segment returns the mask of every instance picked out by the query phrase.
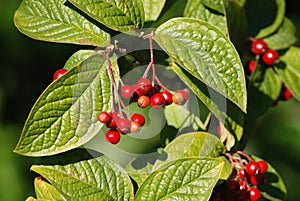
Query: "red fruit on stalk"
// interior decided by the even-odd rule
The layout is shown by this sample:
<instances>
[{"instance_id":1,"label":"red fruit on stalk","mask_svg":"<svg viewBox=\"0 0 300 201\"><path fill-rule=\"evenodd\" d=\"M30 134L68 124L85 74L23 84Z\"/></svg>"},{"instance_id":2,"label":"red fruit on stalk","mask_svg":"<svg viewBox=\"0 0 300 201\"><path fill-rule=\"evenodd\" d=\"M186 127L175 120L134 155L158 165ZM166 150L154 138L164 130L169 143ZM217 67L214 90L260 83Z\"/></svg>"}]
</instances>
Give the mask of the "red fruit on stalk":
<instances>
[{"instance_id":1,"label":"red fruit on stalk","mask_svg":"<svg viewBox=\"0 0 300 201\"><path fill-rule=\"evenodd\" d=\"M263 174L267 171L268 167L268 163L266 161L262 160L261 160L257 162L260 168L259 171L260 174Z\"/></svg>"},{"instance_id":2,"label":"red fruit on stalk","mask_svg":"<svg viewBox=\"0 0 300 201\"><path fill-rule=\"evenodd\" d=\"M273 65L277 63L278 61L279 56L277 51L272 49L269 49L267 50L263 53L262 58L263 62L268 65Z\"/></svg>"},{"instance_id":3,"label":"red fruit on stalk","mask_svg":"<svg viewBox=\"0 0 300 201\"><path fill-rule=\"evenodd\" d=\"M253 161L249 161L247 165L246 166L245 170L248 175L251 176L256 175L258 172L260 168L259 164L257 162Z\"/></svg>"},{"instance_id":4,"label":"red fruit on stalk","mask_svg":"<svg viewBox=\"0 0 300 201\"><path fill-rule=\"evenodd\" d=\"M162 94L165 100L167 106L168 105L169 105L173 103L173 95L168 91L164 91L160 92L161 96Z\"/></svg>"},{"instance_id":5,"label":"red fruit on stalk","mask_svg":"<svg viewBox=\"0 0 300 201\"><path fill-rule=\"evenodd\" d=\"M150 98L147 96L143 95L139 97L137 101L137 103L140 108L144 108L148 106L150 103Z\"/></svg>"},{"instance_id":6,"label":"red fruit on stalk","mask_svg":"<svg viewBox=\"0 0 300 201\"><path fill-rule=\"evenodd\" d=\"M183 90L177 90L174 94L172 98L173 102L176 104L182 105L185 104L185 103L188 99L189 95L187 91Z\"/></svg>"},{"instance_id":7,"label":"red fruit on stalk","mask_svg":"<svg viewBox=\"0 0 300 201\"><path fill-rule=\"evenodd\" d=\"M131 122L126 118L121 118L117 120L116 123L118 130L122 133L126 133L130 130Z\"/></svg>"},{"instance_id":8,"label":"red fruit on stalk","mask_svg":"<svg viewBox=\"0 0 300 201\"><path fill-rule=\"evenodd\" d=\"M136 87L141 87L149 85L151 86L151 83L149 79L145 78L144 79L143 77L139 79L136 84L138 86Z\"/></svg>"},{"instance_id":9,"label":"red fruit on stalk","mask_svg":"<svg viewBox=\"0 0 300 201\"><path fill-rule=\"evenodd\" d=\"M132 115L131 120L132 121L140 124L141 126L144 125L145 121L145 119L143 115L136 113Z\"/></svg>"},{"instance_id":10,"label":"red fruit on stalk","mask_svg":"<svg viewBox=\"0 0 300 201\"><path fill-rule=\"evenodd\" d=\"M69 71L66 69L58 69L58 71L57 69L53 75L53 81L59 78L65 74L65 73Z\"/></svg>"},{"instance_id":11,"label":"red fruit on stalk","mask_svg":"<svg viewBox=\"0 0 300 201\"><path fill-rule=\"evenodd\" d=\"M164 107L166 103L165 99L163 95L159 93L158 93L156 94L155 94L151 97L150 102L153 108L159 108Z\"/></svg>"},{"instance_id":12,"label":"red fruit on stalk","mask_svg":"<svg viewBox=\"0 0 300 201\"><path fill-rule=\"evenodd\" d=\"M130 130L131 133L136 133L141 129L141 125L138 123L134 121L131 121L131 125Z\"/></svg>"},{"instance_id":13,"label":"red fruit on stalk","mask_svg":"<svg viewBox=\"0 0 300 201\"><path fill-rule=\"evenodd\" d=\"M260 190L254 187L250 187L248 190L248 194L250 201L256 201L260 199L261 195Z\"/></svg>"},{"instance_id":14,"label":"red fruit on stalk","mask_svg":"<svg viewBox=\"0 0 300 201\"><path fill-rule=\"evenodd\" d=\"M104 123L105 123L105 124L111 120L111 115L107 112L103 111L99 113L98 118L99 122Z\"/></svg>"},{"instance_id":15,"label":"red fruit on stalk","mask_svg":"<svg viewBox=\"0 0 300 201\"><path fill-rule=\"evenodd\" d=\"M113 144L117 144L119 142L120 138L120 134L117 130L111 129L107 131L105 135L105 137L107 141Z\"/></svg>"},{"instance_id":16,"label":"red fruit on stalk","mask_svg":"<svg viewBox=\"0 0 300 201\"><path fill-rule=\"evenodd\" d=\"M262 39L258 39L254 41L253 42L251 46L251 51L255 54L261 55L262 54L266 51L268 47L267 43L263 40Z\"/></svg>"},{"instance_id":17,"label":"red fruit on stalk","mask_svg":"<svg viewBox=\"0 0 300 201\"><path fill-rule=\"evenodd\" d=\"M247 64L246 69L247 74L252 74L253 73L255 69L257 64L256 63L254 60L250 60Z\"/></svg>"},{"instance_id":18,"label":"red fruit on stalk","mask_svg":"<svg viewBox=\"0 0 300 201\"><path fill-rule=\"evenodd\" d=\"M134 90L133 86L126 84L124 84L121 88L121 94L124 98L128 99L129 98L133 95L134 91Z\"/></svg>"}]
</instances>

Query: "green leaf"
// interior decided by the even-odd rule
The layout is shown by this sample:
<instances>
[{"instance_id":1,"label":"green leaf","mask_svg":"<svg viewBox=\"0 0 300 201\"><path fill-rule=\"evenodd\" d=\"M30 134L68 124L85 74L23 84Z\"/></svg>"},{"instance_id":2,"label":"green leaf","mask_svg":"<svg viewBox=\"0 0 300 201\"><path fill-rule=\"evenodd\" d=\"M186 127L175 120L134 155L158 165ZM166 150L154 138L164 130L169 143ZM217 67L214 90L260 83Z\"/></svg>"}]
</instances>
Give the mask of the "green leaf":
<instances>
[{"instance_id":1,"label":"green leaf","mask_svg":"<svg viewBox=\"0 0 300 201\"><path fill-rule=\"evenodd\" d=\"M275 66L276 72L278 72L287 88L292 92L294 98L296 98L299 102L300 100L300 60L299 56L300 52L300 48L293 46L289 48L287 52L280 56L280 60L281 62L277 65Z\"/></svg>"},{"instance_id":2,"label":"green leaf","mask_svg":"<svg viewBox=\"0 0 300 201\"><path fill-rule=\"evenodd\" d=\"M268 200L277 201L287 200L287 190L283 180L280 175L277 171L272 165L268 163L268 168L266 174L265 172L266 179L266 183L260 186L259 186L262 196ZM256 161L262 160L262 159L256 156L250 156Z\"/></svg>"},{"instance_id":3,"label":"green leaf","mask_svg":"<svg viewBox=\"0 0 300 201\"><path fill-rule=\"evenodd\" d=\"M142 0L144 8L145 16L145 21L153 21L157 20L162 10L163 9L166 2L166 0Z\"/></svg>"},{"instance_id":4,"label":"green leaf","mask_svg":"<svg viewBox=\"0 0 300 201\"><path fill-rule=\"evenodd\" d=\"M35 178L34 182L35 192L38 200L40 199L56 201L62 200L66 201L67 199L51 185L45 181L40 178Z\"/></svg>"},{"instance_id":5,"label":"green leaf","mask_svg":"<svg viewBox=\"0 0 300 201\"><path fill-rule=\"evenodd\" d=\"M135 200L143 200L147 201L152 200L179 200L184 201L188 200L190 201L209 200L210 195L220 176L222 168L224 163L222 160L210 158L205 158L201 159L197 158L184 158L171 162L165 166L153 172L144 182L138 190L135 197Z\"/></svg>"},{"instance_id":6,"label":"green leaf","mask_svg":"<svg viewBox=\"0 0 300 201\"><path fill-rule=\"evenodd\" d=\"M111 160L104 156L92 159L81 161L73 164L48 166L39 165L32 165L31 170L39 174L49 181L53 186L69 200L104 200L114 200L123 201L133 200L133 187L129 178L124 169Z\"/></svg>"},{"instance_id":7,"label":"green leaf","mask_svg":"<svg viewBox=\"0 0 300 201\"><path fill-rule=\"evenodd\" d=\"M226 35L214 26L206 22L200 20L187 18L174 18L161 25L155 32L154 38L158 43L168 54L172 59L196 78L200 80L232 101L240 107L244 111L246 111L247 97L246 86L243 66L241 62L238 54L233 45Z\"/></svg>"},{"instance_id":8,"label":"green leaf","mask_svg":"<svg viewBox=\"0 0 300 201\"><path fill-rule=\"evenodd\" d=\"M31 156L40 156L57 154L80 146L88 141L98 133L102 126L97 120L97 116L100 111L108 111L110 107L110 82L106 68L107 63L104 55L96 55L87 60L79 67L72 68L63 76L49 85L36 102L31 111L24 126L19 142L14 151L19 154ZM116 61L114 57L112 65L117 66Z\"/></svg>"},{"instance_id":9,"label":"green leaf","mask_svg":"<svg viewBox=\"0 0 300 201\"><path fill-rule=\"evenodd\" d=\"M257 0L252 0L246 2L245 6L249 31L249 35L254 37L257 38L262 38L267 36L275 32L279 27L283 21L285 16L285 12L286 6L285 0L263 0L265 1Z\"/></svg>"},{"instance_id":10,"label":"green leaf","mask_svg":"<svg viewBox=\"0 0 300 201\"><path fill-rule=\"evenodd\" d=\"M144 12L143 7L142 0L69 0L71 3L90 16L99 22L110 28L114 30L121 31L127 31L136 29L142 27L144 23Z\"/></svg>"},{"instance_id":11,"label":"green leaf","mask_svg":"<svg viewBox=\"0 0 300 201\"><path fill-rule=\"evenodd\" d=\"M224 7L225 13L228 29L228 33L230 38L232 42L236 48L240 53L247 51L247 45L248 29L245 10L244 9L240 4L231 0L224 0L223 5L224 3Z\"/></svg>"},{"instance_id":12,"label":"green leaf","mask_svg":"<svg viewBox=\"0 0 300 201\"><path fill-rule=\"evenodd\" d=\"M83 17L63 4L66 1L58 0L23 0L20 6L15 13L14 20L15 25L20 32L34 39L52 42L78 44L82 45L105 46L109 44L110 40L110 35L103 31Z\"/></svg>"},{"instance_id":13,"label":"green leaf","mask_svg":"<svg viewBox=\"0 0 300 201\"><path fill-rule=\"evenodd\" d=\"M224 33L226 33L228 32L227 28L226 19L224 15L222 14L213 12L210 10L205 6L204 5L201 0L188 0L186 7L185 6L184 17L186 17L193 18L202 20L214 25Z\"/></svg>"},{"instance_id":14,"label":"green leaf","mask_svg":"<svg viewBox=\"0 0 300 201\"><path fill-rule=\"evenodd\" d=\"M193 92L206 106L218 119L221 122L226 125L226 127L234 137L236 140L240 141L242 137L243 133L243 127L245 114L234 104L230 101L227 100L222 96L194 77L182 69L174 63L171 63L171 67ZM230 142L234 144L236 142Z\"/></svg>"},{"instance_id":15,"label":"green leaf","mask_svg":"<svg viewBox=\"0 0 300 201\"><path fill-rule=\"evenodd\" d=\"M292 21L288 18L285 18L282 25L279 28L275 33L271 35L266 38L264 38L265 42L267 43L269 48L273 49L278 50L286 49L293 45L297 40L296 34L296 30L295 26Z\"/></svg>"},{"instance_id":16,"label":"green leaf","mask_svg":"<svg viewBox=\"0 0 300 201\"><path fill-rule=\"evenodd\" d=\"M69 70L74 67L77 66L78 66L84 61L93 55L98 54L100 53L94 50L79 50L70 56L70 57L66 62L63 68Z\"/></svg>"},{"instance_id":17,"label":"green leaf","mask_svg":"<svg viewBox=\"0 0 300 201\"><path fill-rule=\"evenodd\" d=\"M203 4L209 8L219 12L220 13L224 13L224 11L223 0L201 0Z\"/></svg>"},{"instance_id":18,"label":"green leaf","mask_svg":"<svg viewBox=\"0 0 300 201\"><path fill-rule=\"evenodd\" d=\"M182 134L176 138L171 142L163 149L163 153L167 155L167 158L163 158L163 160L159 158L154 165L153 169L157 169L169 162L182 158L189 157L217 157L226 152L226 150L224 146L218 137L217 137L212 134L204 132L191 132L193 133Z\"/></svg>"}]
</instances>

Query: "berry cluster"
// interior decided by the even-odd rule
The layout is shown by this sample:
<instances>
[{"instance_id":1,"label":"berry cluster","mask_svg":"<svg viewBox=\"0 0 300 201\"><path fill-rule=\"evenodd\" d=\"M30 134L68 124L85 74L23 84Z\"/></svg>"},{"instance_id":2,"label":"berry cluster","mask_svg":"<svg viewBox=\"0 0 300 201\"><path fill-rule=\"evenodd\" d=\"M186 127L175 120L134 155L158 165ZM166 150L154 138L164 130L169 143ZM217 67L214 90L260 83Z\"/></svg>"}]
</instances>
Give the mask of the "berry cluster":
<instances>
[{"instance_id":1,"label":"berry cluster","mask_svg":"<svg viewBox=\"0 0 300 201\"><path fill-rule=\"evenodd\" d=\"M150 105L154 108L161 108L167 105L169 105L173 103L177 104L182 105L188 100L189 95L187 91L182 89L183 90L178 90L174 92L172 92L162 85L157 84L155 85L151 84L150 80L146 78L142 77L133 85L125 84L121 87L121 95L125 98L130 100L130 102L137 102L137 103L140 108L144 108Z\"/></svg>"},{"instance_id":2,"label":"berry cluster","mask_svg":"<svg viewBox=\"0 0 300 201\"><path fill-rule=\"evenodd\" d=\"M261 197L261 193L258 187L266 182L265 172L266 174L268 167L268 163L263 160L255 161L243 152L238 152L247 158L247 160L243 159L238 155L238 156L227 155L233 166L233 172L230 178L221 188L214 192L210 200L213 201L258 201Z\"/></svg>"},{"instance_id":3,"label":"berry cluster","mask_svg":"<svg viewBox=\"0 0 300 201\"><path fill-rule=\"evenodd\" d=\"M128 119L126 114L123 112L111 112L109 113L105 111L103 111L99 113L98 118L99 122L105 124L107 128L109 128L105 135L106 140L111 143L114 144L118 143L122 134L126 134L130 132L134 133L138 132L145 122L145 119L143 115L137 113L133 114L132 115L130 119Z\"/></svg>"}]
</instances>

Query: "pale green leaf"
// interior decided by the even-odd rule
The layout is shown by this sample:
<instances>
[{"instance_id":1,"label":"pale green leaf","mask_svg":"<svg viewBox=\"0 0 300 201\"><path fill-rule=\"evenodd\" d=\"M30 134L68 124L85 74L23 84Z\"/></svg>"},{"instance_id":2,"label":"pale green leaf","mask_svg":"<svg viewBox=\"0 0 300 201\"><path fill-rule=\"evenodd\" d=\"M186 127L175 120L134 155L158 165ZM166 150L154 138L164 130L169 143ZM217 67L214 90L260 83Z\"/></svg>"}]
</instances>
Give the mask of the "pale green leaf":
<instances>
[{"instance_id":1,"label":"pale green leaf","mask_svg":"<svg viewBox=\"0 0 300 201\"><path fill-rule=\"evenodd\" d=\"M154 38L158 43L168 54L172 59L196 78L200 80L232 101L240 107L244 111L246 111L247 98L246 85L243 66L236 50L227 36L214 26L206 22L200 20L187 18L174 18L161 25L155 32Z\"/></svg>"},{"instance_id":2,"label":"pale green leaf","mask_svg":"<svg viewBox=\"0 0 300 201\"><path fill-rule=\"evenodd\" d=\"M45 181L38 177L39 178L35 178L34 182L35 192L38 200L42 199L52 201L66 201L67 199L51 185Z\"/></svg>"},{"instance_id":3,"label":"pale green leaf","mask_svg":"<svg viewBox=\"0 0 300 201\"><path fill-rule=\"evenodd\" d=\"M143 27L144 21L144 11L143 7L142 0L69 0L71 3L90 16L99 22L110 28L114 30L121 31L128 31Z\"/></svg>"},{"instance_id":4,"label":"pale green leaf","mask_svg":"<svg viewBox=\"0 0 300 201\"><path fill-rule=\"evenodd\" d=\"M74 67L77 66L78 66L84 61L93 55L97 54L100 52L93 50L79 50L70 56L70 57L66 62L63 68L69 70Z\"/></svg>"},{"instance_id":5,"label":"pale green leaf","mask_svg":"<svg viewBox=\"0 0 300 201\"><path fill-rule=\"evenodd\" d=\"M150 201L154 200L167 201L175 200L182 201L207 201L211 195L212 191L218 180L220 176L224 163L221 159L205 158L201 159L197 158L184 158L169 163L165 166L153 172L144 182L138 190L135 197L135 200L142 201Z\"/></svg>"},{"instance_id":6,"label":"pale green leaf","mask_svg":"<svg viewBox=\"0 0 300 201\"><path fill-rule=\"evenodd\" d=\"M163 9L166 2L166 0L142 0L144 8L145 16L145 21L153 21L157 20L162 10Z\"/></svg>"},{"instance_id":7,"label":"pale green leaf","mask_svg":"<svg viewBox=\"0 0 300 201\"><path fill-rule=\"evenodd\" d=\"M48 165L35 165L31 167L31 170L39 174L50 182L53 186L69 200L76 200L80 201L85 200L113 200L124 201L133 200L133 188L130 179L124 169L111 160L104 156L96 158L65 165L56 165L52 166Z\"/></svg>"},{"instance_id":8,"label":"pale green leaf","mask_svg":"<svg viewBox=\"0 0 300 201\"><path fill-rule=\"evenodd\" d=\"M34 39L52 42L78 44L82 45L105 46L109 44L110 39L110 35L99 28L90 22L82 16L64 5L62 0L23 0L21 4L15 13L14 18L14 22L19 31L28 36Z\"/></svg>"},{"instance_id":9,"label":"pale green leaf","mask_svg":"<svg viewBox=\"0 0 300 201\"><path fill-rule=\"evenodd\" d=\"M102 126L97 120L98 113L101 111L108 111L110 107L110 82L106 68L107 63L104 55L96 55L87 60L78 67L73 68L57 80L50 84L48 88L44 91L36 102L31 111L24 126L19 142L14 151L22 155L35 156L51 155L63 152L80 146L88 141L98 133ZM116 58L112 62L116 67Z\"/></svg>"}]
</instances>

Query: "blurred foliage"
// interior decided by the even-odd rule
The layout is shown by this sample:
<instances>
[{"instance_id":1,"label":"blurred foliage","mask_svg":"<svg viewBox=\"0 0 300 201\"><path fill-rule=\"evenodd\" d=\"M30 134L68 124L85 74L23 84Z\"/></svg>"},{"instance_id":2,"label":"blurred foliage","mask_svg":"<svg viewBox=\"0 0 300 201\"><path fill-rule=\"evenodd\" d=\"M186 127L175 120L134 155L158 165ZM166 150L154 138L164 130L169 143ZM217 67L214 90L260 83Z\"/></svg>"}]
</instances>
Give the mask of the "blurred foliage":
<instances>
[{"instance_id":1,"label":"blurred foliage","mask_svg":"<svg viewBox=\"0 0 300 201\"><path fill-rule=\"evenodd\" d=\"M65 62L79 47L70 45L47 43L33 40L23 35L14 27L13 20L13 16L14 12L20 4L21 0L0 0L0 10L1 14L0 23L0 42L1 52L0 57L1 61L0 86L0 187L0 201L17 201L24 200L30 195L34 195L33 188L33 177L35 176L29 169L35 158L22 157L12 152L20 135L22 127L25 121L30 109L41 92L45 89L52 79L52 72L61 67ZM285 181L288 191L288 201L299 201L300 199L298 192L300 176L300 159L297 154L300 154L300 126L299 122L300 104L294 100L286 102L281 102L275 107L270 109L266 114L262 116L257 126L253 126L253 130L247 135L250 135L247 151L257 155L265 159L275 166ZM287 15L295 22L298 32L300 32L300 16L298 2L295 0L287 0ZM300 47L300 41L296 44Z\"/></svg>"}]
</instances>

